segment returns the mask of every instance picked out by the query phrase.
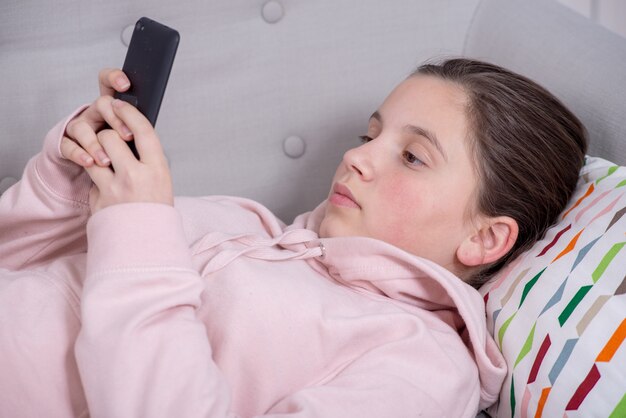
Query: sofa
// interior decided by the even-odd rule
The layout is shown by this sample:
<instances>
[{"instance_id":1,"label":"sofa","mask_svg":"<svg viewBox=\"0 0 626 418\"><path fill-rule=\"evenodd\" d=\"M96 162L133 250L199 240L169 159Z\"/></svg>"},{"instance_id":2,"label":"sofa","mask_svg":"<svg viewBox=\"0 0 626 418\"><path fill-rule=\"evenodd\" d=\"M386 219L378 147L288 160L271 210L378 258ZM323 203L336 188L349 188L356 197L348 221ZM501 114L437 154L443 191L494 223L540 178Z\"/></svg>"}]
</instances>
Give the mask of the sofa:
<instances>
[{"instance_id":1,"label":"sofa","mask_svg":"<svg viewBox=\"0 0 626 418\"><path fill-rule=\"evenodd\" d=\"M356 146L371 114L395 85L426 60L464 56L490 61L526 75L548 88L579 116L590 134L588 158L568 210L537 244L483 287L488 324L508 362L509 372L498 403L483 413L493 416L626 416L626 368L625 325L626 216L622 216L626 202L626 41L553 0L468 0L461 2L442 0L335 1L323 0L195 0L176 2L159 0L61 1L7 0L0 5L0 80L3 98L0 102L0 194L18 180L28 159L38 152L48 129L80 105L93 101L98 96L97 75L102 67L121 67L135 22L144 15L179 30L180 44L156 127L168 158L177 195L227 194L248 197L264 204L286 222L313 208L327 196L334 169L347 149Z\"/></svg>"}]
</instances>

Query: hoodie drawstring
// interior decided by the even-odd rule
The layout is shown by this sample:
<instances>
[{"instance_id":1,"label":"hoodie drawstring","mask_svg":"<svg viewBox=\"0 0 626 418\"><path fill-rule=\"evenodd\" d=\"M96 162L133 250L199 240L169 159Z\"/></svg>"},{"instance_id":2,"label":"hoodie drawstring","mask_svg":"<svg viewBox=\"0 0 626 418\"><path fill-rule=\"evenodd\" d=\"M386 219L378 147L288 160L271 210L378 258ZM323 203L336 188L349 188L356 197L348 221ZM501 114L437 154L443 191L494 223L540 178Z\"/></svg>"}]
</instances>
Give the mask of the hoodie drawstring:
<instances>
[{"instance_id":1,"label":"hoodie drawstring","mask_svg":"<svg viewBox=\"0 0 626 418\"><path fill-rule=\"evenodd\" d=\"M251 258L272 261L279 261L323 257L325 250L316 233L306 229L292 229L275 238L267 238L251 234L230 235L218 232L208 234L195 244L192 251L193 255L214 249L226 243L230 243L232 247L222 249L209 260L202 270L202 275L218 271L240 256L245 256Z\"/></svg>"}]
</instances>

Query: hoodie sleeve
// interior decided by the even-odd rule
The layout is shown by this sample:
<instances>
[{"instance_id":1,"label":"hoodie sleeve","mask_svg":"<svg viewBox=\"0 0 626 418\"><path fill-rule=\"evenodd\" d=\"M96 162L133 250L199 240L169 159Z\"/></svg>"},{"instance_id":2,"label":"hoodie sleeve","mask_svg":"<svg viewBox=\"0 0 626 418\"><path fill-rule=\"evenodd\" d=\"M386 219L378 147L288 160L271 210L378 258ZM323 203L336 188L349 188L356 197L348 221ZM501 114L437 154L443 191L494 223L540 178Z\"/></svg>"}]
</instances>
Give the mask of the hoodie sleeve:
<instances>
[{"instance_id":1,"label":"hoodie sleeve","mask_svg":"<svg viewBox=\"0 0 626 418\"><path fill-rule=\"evenodd\" d=\"M62 157L59 148L66 123L85 108L81 107L71 115L51 129L45 137L43 150L28 162L21 180L4 193L0 199L0 267L16 270L32 267L66 254L86 251L85 227L89 214L88 198L91 181L85 171L80 167Z\"/></svg>"},{"instance_id":2,"label":"hoodie sleeve","mask_svg":"<svg viewBox=\"0 0 626 418\"><path fill-rule=\"evenodd\" d=\"M193 267L181 217L175 208L159 204L130 203L108 207L94 214L87 227L89 243L86 278L81 305L82 328L74 349L91 417L125 416L211 418L235 417L231 407L231 388L212 358L212 350L204 324L195 314L201 303L202 279ZM475 375L457 378L460 373L444 354L442 362L433 362L431 352L414 352L414 344L401 341L375 349L345 367L333 377L286 396L265 413L265 417L313 418L322 416L328 418L354 416L369 418L384 416L474 417L477 409L479 390ZM441 405L431 391L443 388L454 394L450 405ZM423 370L440 371L436 376Z\"/></svg>"},{"instance_id":3,"label":"hoodie sleeve","mask_svg":"<svg viewBox=\"0 0 626 418\"><path fill-rule=\"evenodd\" d=\"M203 288L201 278L193 267L180 216L176 209L167 205L150 203L131 203L110 206L96 213L90 220L87 227L89 246L86 277L81 300L82 327L75 346L75 353L91 417L227 417L230 400L227 386L212 358L211 350L203 323L195 317Z\"/></svg>"}]
</instances>

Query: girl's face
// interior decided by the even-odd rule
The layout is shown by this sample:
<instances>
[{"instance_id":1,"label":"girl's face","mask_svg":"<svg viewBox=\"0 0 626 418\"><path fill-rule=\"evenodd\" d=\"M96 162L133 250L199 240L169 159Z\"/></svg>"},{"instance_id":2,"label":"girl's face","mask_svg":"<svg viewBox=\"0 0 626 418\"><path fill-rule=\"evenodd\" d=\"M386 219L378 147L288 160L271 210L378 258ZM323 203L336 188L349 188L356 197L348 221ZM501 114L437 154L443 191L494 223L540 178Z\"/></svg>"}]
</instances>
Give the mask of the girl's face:
<instances>
[{"instance_id":1,"label":"girl's face","mask_svg":"<svg viewBox=\"0 0 626 418\"><path fill-rule=\"evenodd\" d=\"M468 98L460 87L452 83L432 76L418 75L409 78L396 87L371 117L363 144L346 152L335 174L325 214L320 227L320 237L365 236L383 240L411 253L431 260L458 274L461 266L455 254L461 242L474 232L471 215L474 211L477 181L468 144L468 121L465 114L465 108Z\"/></svg>"}]
</instances>

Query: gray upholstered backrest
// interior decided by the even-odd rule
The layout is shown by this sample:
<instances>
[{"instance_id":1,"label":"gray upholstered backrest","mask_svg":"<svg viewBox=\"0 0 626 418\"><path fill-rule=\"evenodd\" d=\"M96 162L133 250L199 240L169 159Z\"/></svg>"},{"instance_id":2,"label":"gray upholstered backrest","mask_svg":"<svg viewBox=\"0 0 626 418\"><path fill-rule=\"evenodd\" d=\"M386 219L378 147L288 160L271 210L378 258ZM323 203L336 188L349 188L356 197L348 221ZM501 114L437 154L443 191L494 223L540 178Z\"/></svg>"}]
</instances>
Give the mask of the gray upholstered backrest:
<instances>
[{"instance_id":1,"label":"gray upholstered backrest","mask_svg":"<svg viewBox=\"0 0 626 418\"><path fill-rule=\"evenodd\" d=\"M581 119L588 129L590 138L589 154L602 157L622 165L626 164L626 39L610 32L556 2L541 0L514 1L510 0L483 0L478 8L467 36L464 54L490 60L535 79L562 99Z\"/></svg>"},{"instance_id":2,"label":"gray upholstered backrest","mask_svg":"<svg viewBox=\"0 0 626 418\"><path fill-rule=\"evenodd\" d=\"M39 150L44 133L58 120L78 106L97 97L97 71L104 66L122 66L126 47L120 40L124 29L145 15L178 29L182 39L157 126L172 168L176 191L178 195L233 194L260 200L287 222L299 213L312 208L326 196L332 175L344 151L358 143L357 136L363 133L368 118L392 88L425 59L467 53L492 60L522 72L553 88L587 123L594 139L591 151L624 163L624 127L620 124L625 104L624 41L549 0L526 2L510 0L461 1L423 0L269 0L194 0L173 2L168 0L112 0L105 2L74 0L7 0L0 3L0 84L3 98L0 102L0 189L4 177L18 178L28 158Z\"/></svg>"},{"instance_id":3,"label":"gray upholstered backrest","mask_svg":"<svg viewBox=\"0 0 626 418\"><path fill-rule=\"evenodd\" d=\"M327 195L332 175L344 151L358 143L357 136L363 133L369 117L390 90L420 62L434 55L460 54L471 17L479 0L446 3L439 0L361 0L336 2L329 0L194 0L173 2L168 0L110 0L106 2L13 0L0 6L0 35L3 60L0 72L4 100L0 102L0 117L3 125L0 177L18 177L28 157L38 151L45 131L75 107L97 97L96 74L101 67L122 66L126 47L119 39L123 29L145 15L177 29L182 37L157 125L172 168L176 192L180 194L234 194L260 200L286 221L316 205ZM306 151L297 159L284 153L284 141L294 135L302 140ZM298 155L298 139L288 141L288 153Z\"/></svg>"}]
</instances>

